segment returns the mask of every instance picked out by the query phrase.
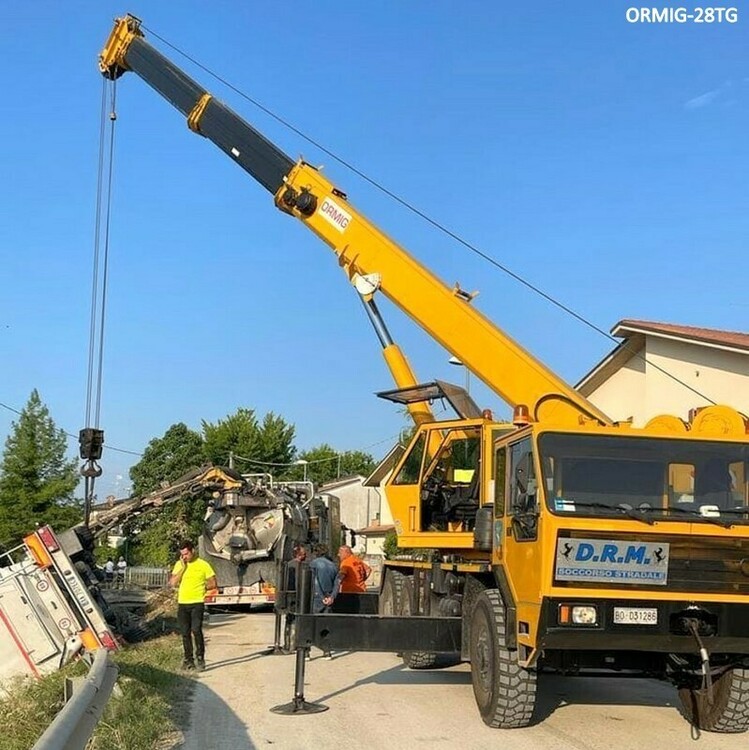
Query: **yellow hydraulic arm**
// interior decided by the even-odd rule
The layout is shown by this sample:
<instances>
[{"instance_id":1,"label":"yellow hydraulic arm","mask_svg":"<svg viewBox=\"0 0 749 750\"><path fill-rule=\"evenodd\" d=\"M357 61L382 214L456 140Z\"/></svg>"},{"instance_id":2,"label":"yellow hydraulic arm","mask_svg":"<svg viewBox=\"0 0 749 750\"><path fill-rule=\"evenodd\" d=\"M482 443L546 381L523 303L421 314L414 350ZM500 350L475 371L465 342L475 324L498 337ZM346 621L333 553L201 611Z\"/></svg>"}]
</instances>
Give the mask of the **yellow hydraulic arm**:
<instances>
[{"instance_id":1,"label":"yellow hydraulic arm","mask_svg":"<svg viewBox=\"0 0 749 750\"><path fill-rule=\"evenodd\" d=\"M216 466L207 466L187 473L167 485L143 496L132 497L110 508L94 512L88 525L89 530L97 537L101 536L112 528L130 518L150 510L173 502L185 496L194 496L207 492L239 491L244 485L244 480L235 472Z\"/></svg>"},{"instance_id":2,"label":"yellow hydraulic arm","mask_svg":"<svg viewBox=\"0 0 749 750\"><path fill-rule=\"evenodd\" d=\"M577 424L583 416L610 425L609 418L526 351L471 305L471 295L446 285L349 204L347 197L315 168L302 160L295 162L153 48L143 37L139 20L130 15L118 20L100 56L100 68L105 77L116 78L129 69L134 71L185 115L189 128L212 141L274 195L275 205L304 224L333 249L344 272L366 301L379 290L390 299L511 406L526 405L535 419Z\"/></svg>"}]
</instances>

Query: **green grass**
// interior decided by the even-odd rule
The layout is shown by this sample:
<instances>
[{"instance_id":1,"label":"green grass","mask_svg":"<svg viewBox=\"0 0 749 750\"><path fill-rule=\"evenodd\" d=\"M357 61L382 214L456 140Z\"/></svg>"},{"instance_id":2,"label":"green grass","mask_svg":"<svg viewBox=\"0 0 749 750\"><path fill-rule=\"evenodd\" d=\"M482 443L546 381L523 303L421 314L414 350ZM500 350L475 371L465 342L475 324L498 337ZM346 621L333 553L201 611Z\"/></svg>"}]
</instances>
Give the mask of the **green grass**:
<instances>
[{"instance_id":1,"label":"green grass","mask_svg":"<svg viewBox=\"0 0 749 750\"><path fill-rule=\"evenodd\" d=\"M153 750L172 747L179 738L179 730L186 725L189 699L194 682L180 673L181 645L178 637L170 635L121 649L114 657L120 669L118 683L122 691L121 698L113 695L95 731L89 750ZM62 707L63 685L65 676L84 675L88 669L78 662L38 681L18 684L8 697L0 698L0 750L29 750Z\"/></svg>"}]
</instances>

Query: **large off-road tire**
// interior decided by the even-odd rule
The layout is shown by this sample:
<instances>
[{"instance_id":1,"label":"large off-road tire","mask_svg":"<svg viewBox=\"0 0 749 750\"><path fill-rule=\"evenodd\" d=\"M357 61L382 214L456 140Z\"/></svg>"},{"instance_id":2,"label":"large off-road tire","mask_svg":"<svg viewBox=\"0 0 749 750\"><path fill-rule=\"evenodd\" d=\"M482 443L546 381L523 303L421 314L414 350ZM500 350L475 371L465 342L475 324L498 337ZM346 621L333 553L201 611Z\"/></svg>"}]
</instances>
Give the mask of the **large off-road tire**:
<instances>
[{"instance_id":1,"label":"large off-road tire","mask_svg":"<svg viewBox=\"0 0 749 750\"><path fill-rule=\"evenodd\" d=\"M506 617L504 605L498 590L489 589L482 592L477 599L471 618L470 641L471 674L475 699L483 721L492 728L517 728L527 726L531 721L535 705L536 691L536 673L520 666L517 661L517 652L507 649Z\"/></svg>"},{"instance_id":2,"label":"large off-road tire","mask_svg":"<svg viewBox=\"0 0 749 750\"><path fill-rule=\"evenodd\" d=\"M435 652L415 651L407 651L402 653L402 658L405 665L412 669L428 669L434 667L438 660L438 656ZM400 610L399 614L403 616L408 616L412 614L413 586L412 576L402 576L402 593L400 599Z\"/></svg>"},{"instance_id":3,"label":"large off-road tire","mask_svg":"<svg viewBox=\"0 0 749 750\"><path fill-rule=\"evenodd\" d=\"M702 730L720 733L740 733L749 730L749 669L735 668L728 670L713 682L713 704L709 706L707 692L703 689L685 687L678 689L682 707L682 712L692 724Z\"/></svg>"},{"instance_id":4,"label":"large off-road tire","mask_svg":"<svg viewBox=\"0 0 749 750\"><path fill-rule=\"evenodd\" d=\"M404 576L401 572L386 567L383 584L378 603L378 610L380 615L389 616L397 616L400 612Z\"/></svg>"}]
</instances>

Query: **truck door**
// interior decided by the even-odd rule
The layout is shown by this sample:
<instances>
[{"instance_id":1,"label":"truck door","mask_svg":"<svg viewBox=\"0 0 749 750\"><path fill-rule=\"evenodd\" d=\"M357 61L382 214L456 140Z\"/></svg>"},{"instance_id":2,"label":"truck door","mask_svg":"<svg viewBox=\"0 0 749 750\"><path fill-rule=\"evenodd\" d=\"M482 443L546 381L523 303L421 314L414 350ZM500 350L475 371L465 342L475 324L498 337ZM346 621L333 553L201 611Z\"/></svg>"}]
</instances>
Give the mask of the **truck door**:
<instances>
[{"instance_id":1,"label":"truck door","mask_svg":"<svg viewBox=\"0 0 749 750\"><path fill-rule=\"evenodd\" d=\"M419 485L427 438L427 431L422 431L415 436L400 462L395 468L394 475L386 485L386 495L398 536L409 536L418 531L418 512L420 501L420 489Z\"/></svg>"},{"instance_id":2,"label":"truck door","mask_svg":"<svg viewBox=\"0 0 749 750\"><path fill-rule=\"evenodd\" d=\"M540 606L540 594L542 575L542 560L540 540L540 518L539 508L540 496L535 468L532 441L530 437L508 445L505 502L505 534L502 555L505 571L516 600L519 640L523 640L521 634L531 635L530 631L534 628Z\"/></svg>"}]
</instances>

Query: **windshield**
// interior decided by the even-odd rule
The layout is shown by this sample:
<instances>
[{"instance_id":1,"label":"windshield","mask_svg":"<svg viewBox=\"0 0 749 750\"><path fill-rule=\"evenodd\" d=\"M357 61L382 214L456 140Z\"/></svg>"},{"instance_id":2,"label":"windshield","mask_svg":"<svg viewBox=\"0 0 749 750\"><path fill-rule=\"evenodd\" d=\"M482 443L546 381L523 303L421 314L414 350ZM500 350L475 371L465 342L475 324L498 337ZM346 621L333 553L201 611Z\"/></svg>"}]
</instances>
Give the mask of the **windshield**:
<instances>
[{"instance_id":1,"label":"windshield","mask_svg":"<svg viewBox=\"0 0 749 750\"><path fill-rule=\"evenodd\" d=\"M729 524L749 522L749 489L747 485L747 463L749 459L749 444L689 440L545 433L538 439L547 505L551 511L561 515L631 515L631 511L655 519L704 520Z\"/></svg>"}]
</instances>

